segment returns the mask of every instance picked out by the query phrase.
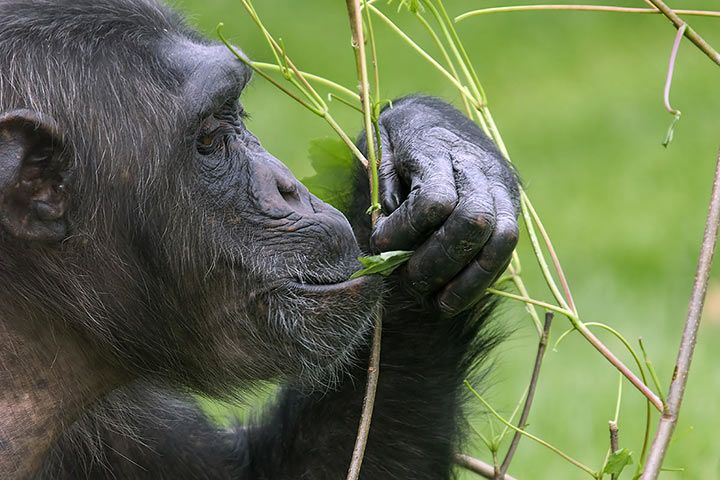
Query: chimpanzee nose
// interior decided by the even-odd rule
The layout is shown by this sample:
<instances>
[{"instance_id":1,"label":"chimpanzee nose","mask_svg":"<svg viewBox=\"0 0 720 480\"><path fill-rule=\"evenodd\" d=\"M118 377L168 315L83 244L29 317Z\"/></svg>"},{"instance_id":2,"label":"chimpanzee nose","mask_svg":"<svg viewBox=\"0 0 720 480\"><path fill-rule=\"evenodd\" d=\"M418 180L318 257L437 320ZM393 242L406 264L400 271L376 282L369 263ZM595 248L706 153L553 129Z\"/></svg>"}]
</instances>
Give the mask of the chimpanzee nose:
<instances>
[{"instance_id":1,"label":"chimpanzee nose","mask_svg":"<svg viewBox=\"0 0 720 480\"><path fill-rule=\"evenodd\" d=\"M290 213L294 213L304 216L314 215L315 211L311 203L309 191L297 180L286 166L268 152L264 151L252 164L253 175L255 179L253 183L254 196L260 207L268 214L272 216L285 217Z\"/></svg>"},{"instance_id":2,"label":"chimpanzee nose","mask_svg":"<svg viewBox=\"0 0 720 480\"><path fill-rule=\"evenodd\" d=\"M310 214L314 213L306 192L301 192L297 182L294 178L280 177L277 180L277 189L283 199L288 206L298 213L305 214Z\"/></svg>"}]
</instances>

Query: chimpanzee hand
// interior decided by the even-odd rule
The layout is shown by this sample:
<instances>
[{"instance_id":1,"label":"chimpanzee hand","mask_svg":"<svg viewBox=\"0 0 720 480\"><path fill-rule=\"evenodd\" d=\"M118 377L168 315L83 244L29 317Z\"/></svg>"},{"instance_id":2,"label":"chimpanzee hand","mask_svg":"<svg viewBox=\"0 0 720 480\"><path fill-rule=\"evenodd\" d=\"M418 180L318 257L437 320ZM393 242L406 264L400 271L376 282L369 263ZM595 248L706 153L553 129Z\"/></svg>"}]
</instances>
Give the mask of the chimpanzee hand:
<instances>
[{"instance_id":1,"label":"chimpanzee hand","mask_svg":"<svg viewBox=\"0 0 720 480\"><path fill-rule=\"evenodd\" d=\"M421 294L434 296L442 312L449 317L472 306L507 267L518 238L519 187L515 172L480 128L451 106L437 99L426 97L407 97L396 102L381 115L382 161L379 173L382 214L371 237L372 248L379 251L400 250L416 250L404 271L411 288Z\"/></svg>"}]
</instances>

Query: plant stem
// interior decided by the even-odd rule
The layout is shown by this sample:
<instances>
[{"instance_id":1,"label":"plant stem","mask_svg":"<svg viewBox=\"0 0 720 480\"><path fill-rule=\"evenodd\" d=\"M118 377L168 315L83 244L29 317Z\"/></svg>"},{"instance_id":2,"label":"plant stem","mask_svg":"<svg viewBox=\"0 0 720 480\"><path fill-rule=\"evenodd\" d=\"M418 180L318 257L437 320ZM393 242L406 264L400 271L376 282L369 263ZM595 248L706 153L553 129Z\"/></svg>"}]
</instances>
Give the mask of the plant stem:
<instances>
[{"instance_id":1,"label":"plant stem","mask_svg":"<svg viewBox=\"0 0 720 480\"><path fill-rule=\"evenodd\" d=\"M536 389L540 371L548 342L548 338L553 317L553 312L546 312L545 317L545 321L542 334L538 345L536 357L524 405L518 424L518 429L524 429L526 426ZM502 463L495 476L495 480L502 480L509 468L522 435L516 431Z\"/></svg>"},{"instance_id":2,"label":"plant stem","mask_svg":"<svg viewBox=\"0 0 720 480\"><path fill-rule=\"evenodd\" d=\"M323 77L302 71L301 74L307 78L307 79L342 93L360 102L360 96L351 90L337 83ZM282 72L283 68L275 64L260 62L250 62L254 69Z\"/></svg>"},{"instance_id":3,"label":"plant stem","mask_svg":"<svg viewBox=\"0 0 720 480\"><path fill-rule=\"evenodd\" d=\"M462 84L449 72L430 55L415 42L392 21L373 5L369 5L370 10L375 14L395 32L424 59L430 63L458 89L468 100L474 107L479 109L482 107L469 91L466 86Z\"/></svg>"},{"instance_id":4,"label":"plant stem","mask_svg":"<svg viewBox=\"0 0 720 480\"><path fill-rule=\"evenodd\" d=\"M594 478L596 478L596 473L589 467L574 459L556 447L541 439L517 427L506 420L474 389L470 383L466 380L465 383L467 387L482 404L500 421L513 430L531 439L549 449L564 459L578 468L584 471Z\"/></svg>"},{"instance_id":5,"label":"plant stem","mask_svg":"<svg viewBox=\"0 0 720 480\"><path fill-rule=\"evenodd\" d=\"M611 453L617 452L619 449L619 433L616 419L608 422L609 426L610 444L610 449ZM611 475L611 480L617 480L618 477L616 473Z\"/></svg>"},{"instance_id":6,"label":"plant stem","mask_svg":"<svg viewBox=\"0 0 720 480\"><path fill-rule=\"evenodd\" d=\"M641 14L660 14L662 12L654 8L642 8L611 6L595 5L517 5L515 6L507 6L486 8L470 11L455 17L455 22L459 22L471 17L489 14L512 12L535 11L573 11L596 12L630 13ZM675 10L675 13L694 16L699 16L720 17L720 12L700 10ZM653 0L646 0L650 2Z\"/></svg>"},{"instance_id":7,"label":"plant stem","mask_svg":"<svg viewBox=\"0 0 720 480\"><path fill-rule=\"evenodd\" d=\"M478 475L490 480L495 479L495 472L493 466L490 465L480 460L468 455L459 453L454 455L454 460L456 464ZM515 478L507 474L505 474L502 480L516 480Z\"/></svg>"},{"instance_id":8,"label":"plant stem","mask_svg":"<svg viewBox=\"0 0 720 480\"><path fill-rule=\"evenodd\" d=\"M577 311L568 282L558 256L549 236L541 220L534 207L525 193L523 191L522 195L524 196L526 206L534 222L537 226L553 263L554 268L557 274L566 299L568 308L574 312L577 316Z\"/></svg>"},{"instance_id":9,"label":"plant stem","mask_svg":"<svg viewBox=\"0 0 720 480\"><path fill-rule=\"evenodd\" d=\"M574 316L573 312L558 306L545 302L531 298L518 295L492 288L487 288L486 291L488 293L513 299L529 304L531 304L563 315L569 318Z\"/></svg>"},{"instance_id":10,"label":"plant stem","mask_svg":"<svg viewBox=\"0 0 720 480\"><path fill-rule=\"evenodd\" d=\"M513 282L520 293L524 297L529 298L530 296L522 278L518 272L516 272L515 268L511 265L510 269L512 277ZM532 319L539 337L542 334L542 326L539 319L537 312L534 305L526 302L525 306L526 310ZM517 254L515 251L514 253L515 257Z\"/></svg>"},{"instance_id":11,"label":"plant stem","mask_svg":"<svg viewBox=\"0 0 720 480\"><path fill-rule=\"evenodd\" d=\"M447 66L450 70L450 73L456 78L458 78L458 73L454 64L441 40L428 22L420 13L416 12L415 15L418 20L432 38L446 62ZM469 118L473 118L473 111L467 99L461 90L460 93L460 97L464 105L466 114Z\"/></svg>"},{"instance_id":12,"label":"plant stem","mask_svg":"<svg viewBox=\"0 0 720 480\"><path fill-rule=\"evenodd\" d=\"M251 68L277 88L304 107L326 121L329 125L339 136L366 169L368 165L368 161L363 154L330 114L327 105L307 81L301 71L297 69L288 56L284 55L283 61L291 68L293 73L287 72L285 78L298 88L307 100L301 98L286 88L238 52L221 33L222 23L217 26L217 34L226 47L234 54L236 58ZM241 0L243 5L265 37L273 52L280 51L280 47L268 31L255 11L252 3L248 0ZM304 89L293 75L301 79L303 84L308 86L309 92ZM281 65L277 65L277 71L286 72L286 68Z\"/></svg>"},{"instance_id":13,"label":"plant stem","mask_svg":"<svg viewBox=\"0 0 720 480\"><path fill-rule=\"evenodd\" d=\"M720 66L720 54L692 28L688 25L684 33L685 36L692 42L716 64ZM679 11L675 11L666 5L663 0L649 0L660 12L670 20L677 29L679 29L686 24L678 15Z\"/></svg>"},{"instance_id":14,"label":"plant stem","mask_svg":"<svg viewBox=\"0 0 720 480\"><path fill-rule=\"evenodd\" d=\"M623 363L591 332L586 324L580 321L574 313L566 308L559 307L548 303L493 289L488 287L487 292L493 294L510 298L527 303L533 304L561 314L567 317L575 329L618 370L656 407L658 411L662 412L664 408L663 403L655 393Z\"/></svg>"},{"instance_id":15,"label":"plant stem","mask_svg":"<svg viewBox=\"0 0 720 480\"><path fill-rule=\"evenodd\" d=\"M569 306L557 286L551 273L541 248L535 231L533 219L528 204L528 199L524 191L521 191L521 200L522 214L524 218L531 244L542 273L551 292L558 303L566 310L570 310Z\"/></svg>"},{"instance_id":16,"label":"plant stem","mask_svg":"<svg viewBox=\"0 0 720 480\"><path fill-rule=\"evenodd\" d=\"M684 395L689 371L695 347L714 253L717 240L718 228L720 221L720 151L717 158L715 175L709 209L692 292L682 338L672 379L667 398L666 408L660 420L641 480L654 480L658 477L668 446L673 434Z\"/></svg>"},{"instance_id":17,"label":"plant stem","mask_svg":"<svg viewBox=\"0 0 720 480\"><path fill-rule=\"evenodd\" d=\"M364 123L367 145L369 166L368 170L371 194L371 208L374 224L380 212L375 208L379 203L379 193L378 166L372 117L372 106L370 100L370 87L367 66L367 59L361 12L360 0L346 0L347 7L350 20L352 36L352 44L355 55L360 95L362 106Z\"/></svg>"},{"instance_id":18,"label":"plant stem","mask_svg":"<svg viewBox=\"0 0 720 480\"><path fill-rule=\"evenodd\" d=\"M370 86L368 78L367 63L363 25L361 13L361 0L346 0L352 35L352 44L355 55L359 85L359 93L361 98L368 155L368 171L370 183L372 224L375 224L380 213L378 208L379 202L378 161L376 153L372 113L373 109L370 100ZM347 480L357 480L359 477L371 424L379 376L382 332L382 317L380 312L376 312L374 329L368 371L366 391L363 401L361 416L352 457L347 476Z\"/></svg>"},{"instance_id":19,"label":"plant stem","mask_svg":"<svg viewBox=\"0 0 720 480\"><path fill-rule=\"evenodd\" d=\"M683 24L678 30L672 48L668 64L668 69L663 94L664 105L667 111L671 114L676 115L680 114L679 110L674 109L671 105L670 100L670 93L677 55L681 40L687 28L687 24Z\"/></svg>"},{"instance_id":20,"label":"plant stem","mask_svg":"<svg viewBox=\"0 0 720 480\"><path fill-rule=\"evenodd\" d=\"M644 345L643 339L639 338L638 340L644 359L647 368L656 389L660 390L661 388L659 380L656 372L652 362L648 355ZM665 400L661 395L661 398L665 404Z\"/></svg>"},{"instance_id":21,"label":"plant stem","mask_svg":"<svg viewBox=\"0 0 720 480\"><path fill-rule=\"evenodd\" d=\"M368 373L365 396L363 400L362 411L351 462L348 471L347 480L357 480L359 477L371 424L372 416L379 377L379 368L381 349L382 325L380 312L375 312L375 318L374 331L371 352L369 362Z\"/></svg>"},{"instance_id":22,"label":"plant stem","mask_svg":"<svg viewBox=\"0 0 720 480\"><path fill-rule=\"evenodd\" d=\"M369 11L367 0L363 0L361 7L365 15L365 20L367 24L368 38L371 49L371 60L373 69L374 87L373 91L375 95L374 102L376 104L380 102L380 80L378 58L373 25L372 18Z\"/></svg>"}]
</instances>

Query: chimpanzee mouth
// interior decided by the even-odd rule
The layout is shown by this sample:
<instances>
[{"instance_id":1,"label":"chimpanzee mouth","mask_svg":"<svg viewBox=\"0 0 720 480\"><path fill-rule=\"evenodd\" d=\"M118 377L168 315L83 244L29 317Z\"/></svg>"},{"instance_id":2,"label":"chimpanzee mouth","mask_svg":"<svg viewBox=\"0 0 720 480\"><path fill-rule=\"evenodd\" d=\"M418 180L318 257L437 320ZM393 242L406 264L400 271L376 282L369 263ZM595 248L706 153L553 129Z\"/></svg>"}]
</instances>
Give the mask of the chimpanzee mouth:
<instances>
[{"instance_id":1,"label":"chimpanzee mouth","mask_svg":"<svg viewBox=\"0 0 720 480\"><path fill-rule=\"evenodd\" d=\"M352 292L360 289L376 280L369 277L358 277L360 278L351 279L335 283L312 283L296 281L292 281L289 283L289 287L294 290L308 293L327 294Z\"/></svg>"}]
</instances>

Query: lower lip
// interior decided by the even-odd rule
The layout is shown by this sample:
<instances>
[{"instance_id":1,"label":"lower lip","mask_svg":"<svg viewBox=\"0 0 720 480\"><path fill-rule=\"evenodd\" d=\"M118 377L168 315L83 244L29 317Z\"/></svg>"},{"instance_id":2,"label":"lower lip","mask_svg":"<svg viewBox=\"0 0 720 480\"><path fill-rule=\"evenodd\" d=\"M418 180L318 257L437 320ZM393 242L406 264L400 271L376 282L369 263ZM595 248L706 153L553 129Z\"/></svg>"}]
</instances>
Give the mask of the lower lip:
<instances>
[{"instance_id":1,"label":"lower lip","mask_svg":"<svg viewBox=\"0 0 720 480\"><path fill-rule=\"evenodd\" d=\"M315 284L305 284L297 282L291 282L289 286L293 289L300 290L309 293L316 293L325 294L340 293L358 289L370 281L369 277L361 277L334 284L323 284L319 285Z\"/></svg>"}]
</instances>

